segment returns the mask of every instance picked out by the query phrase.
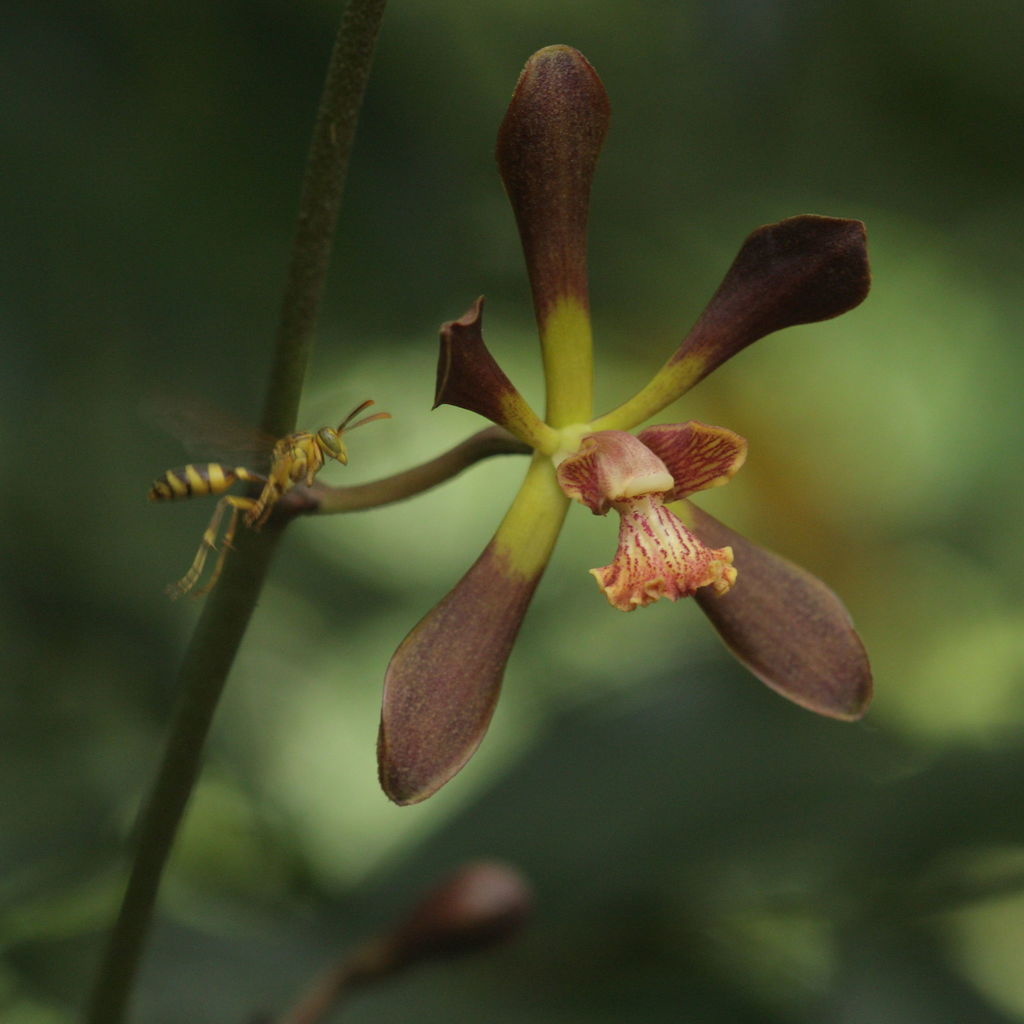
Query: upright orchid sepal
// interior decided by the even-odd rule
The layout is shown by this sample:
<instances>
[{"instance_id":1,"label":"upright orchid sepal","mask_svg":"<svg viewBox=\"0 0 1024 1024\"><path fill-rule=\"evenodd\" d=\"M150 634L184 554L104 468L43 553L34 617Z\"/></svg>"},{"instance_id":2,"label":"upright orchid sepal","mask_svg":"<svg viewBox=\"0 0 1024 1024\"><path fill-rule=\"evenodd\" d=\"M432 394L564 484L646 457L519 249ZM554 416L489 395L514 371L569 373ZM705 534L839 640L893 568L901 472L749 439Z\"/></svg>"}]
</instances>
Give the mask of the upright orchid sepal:
<instances>
[{"instance_id":1,"label":"upright orchid sepal","mask_svg":"<svg viewBox=\"0 0 1024 1024\"><path fill-rule=\"evenodd\" d=\"M666 507L666 502L727 482L746 460L746 441L730 430L692 422L650 428L636 437L623 431L601 431L584 435L579 450L563 459L557 467L558 482L566 494L602 516L613 507L620 515L618 549L611 565L590 570L612 606L628 612L664 597L673 601L694 595L699 588L710 587L718 596L726 593L737 578L731 546L717 549L707 546Z\"/></svg>"}]
</instances>

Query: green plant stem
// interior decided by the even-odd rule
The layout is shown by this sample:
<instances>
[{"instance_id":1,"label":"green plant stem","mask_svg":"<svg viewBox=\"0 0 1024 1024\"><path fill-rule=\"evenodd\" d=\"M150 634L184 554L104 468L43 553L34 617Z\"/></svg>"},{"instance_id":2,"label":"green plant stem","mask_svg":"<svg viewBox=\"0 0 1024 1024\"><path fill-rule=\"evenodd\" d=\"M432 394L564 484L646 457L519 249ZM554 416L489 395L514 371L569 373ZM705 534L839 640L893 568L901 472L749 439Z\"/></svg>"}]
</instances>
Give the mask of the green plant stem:
<instances>
[{"instance_id":1,"label":"green plant stem","mask_svg":"<svg viewBox=\"0 0 1024 1024\"><path fill-rule=\"evenodd\" d=\"M332 52L315 124L300 199L299 212L276 339L275 353L263 413L262 428L276 438L294 430L323 290L354 136L386 0L349 0Z\"/></svg>"},{"instance_id":2,"label":"green plant stem","mask_svg":"<svg viewBox=\"0 0 1024 1024\"><path fill-rule=\"evenodd\" d=\"M203 750L217 704L256 603L255 599L265 577L280 530L275 525L258 534L246 530L205 605L179 671L177 703L158 772L141 813L137 827L135 854L120 911L111 932L85 1020L90 1024L112 1024L123 1019L138 970L146 937L152 920L160 879L201 767Z\"/></svg>"},{"instance_id":3,"label":"green plant stem","mask_svg":"<svg viewBox=\"0 0 1024 1024\"><path fill-rule=\"evenodd\" d=\"M163 871L200 769L203 750L219 699L259 596L281 528L272 525L260 533L245 531L202 613L178 676L178 703L158 772L137 825L135 853L123 901L103 956L85 1019L88 1024L116 1024L123 1020L138 971ZM385 4L384 0L350 0L341 22L318 111L307 165L262 424L265 430L279 436L292 431L310 353L352 141Z\"/></svg>"}]
</instances>

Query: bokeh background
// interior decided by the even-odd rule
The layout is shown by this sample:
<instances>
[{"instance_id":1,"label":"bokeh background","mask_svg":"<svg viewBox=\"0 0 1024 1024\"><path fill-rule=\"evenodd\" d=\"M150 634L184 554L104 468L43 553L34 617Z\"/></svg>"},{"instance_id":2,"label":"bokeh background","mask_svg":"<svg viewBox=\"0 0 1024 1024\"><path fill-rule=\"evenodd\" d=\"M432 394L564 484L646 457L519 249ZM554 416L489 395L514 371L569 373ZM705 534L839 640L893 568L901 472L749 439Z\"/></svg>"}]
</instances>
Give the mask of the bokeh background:
<instances>
[{"instance_id":1,"label":"bokeh background","mask_svg":"<svg viewBox=\"0 0 1024 1024\"><path fill-rule=\"evenodd\" d=\"M378 512L297 523L286 537L219 714L204 774L169 873L135 1008L139 1022L240 1022L282 1007L335 954L387 926L423 888L469 857L506 858L532 878L538 903L532 926L505 949L425 968L356 1000L345 1019L518 1022L999 1022L1024 1020L1024 654L1020 454L1024 79L1020 72L1024 9L1013 0L598 2L404 0L388 12L365 110L302 420L331 423L371 395L395 417L351 438L351 467L327 472L329 482L368 480L428 457L479 427L472 415L431 407L437 326L486 293L490 347L534 404L543 402L525 271L492 156L494 135L523 60L543 44L573 43L595 63L611 96L614 119L593 194L590 260L600 408L627 398L672 351L754 226L804 212L865 219L877 282L866 304L836 321L791 329L744 352L662 416L723 423L751 440L744 472L704 505L757 540L812 568L844 597L874 658L878 697L862 724L825 722L780 700L731 661L696 607L682 602L625 616L608 609L585 570L610 560L615 525L575 509L526 623L492 730L476 760L431 802L392 808L376 788L373 750L382 670L399 639L477 556L518 484L523 461L502 457L417 500ZM65 1024L80 1006L121 887L125 838L159 752L196 604L167 602L162 588L188 565L211 504L146 505L149 481L186 455L141 412L154 395L201 401L248 422L258 414L308 134L339 7L323 0L24 2L8 9L3 35L0 333L3 346L3 685L0 691L0 1018L19 1024Z\"/></svg>"}]
</instances>

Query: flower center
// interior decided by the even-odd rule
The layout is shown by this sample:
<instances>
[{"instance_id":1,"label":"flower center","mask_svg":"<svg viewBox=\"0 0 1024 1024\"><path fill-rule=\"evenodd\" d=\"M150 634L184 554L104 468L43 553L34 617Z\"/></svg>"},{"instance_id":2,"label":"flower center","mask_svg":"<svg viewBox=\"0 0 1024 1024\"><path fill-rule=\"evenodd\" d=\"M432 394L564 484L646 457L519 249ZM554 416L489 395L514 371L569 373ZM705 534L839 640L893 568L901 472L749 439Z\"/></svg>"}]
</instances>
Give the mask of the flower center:
<instances>
[{"instance_id":1,"label":"flower center","mask_svg":"<svg viewBox=\"0 0 1024 1024\"><path fill-rule=\"evenodd\" d=\"M557 430L557 440L555 449L551 454L552 463L556 469L566 458L577 453L580 449L583 437L593 432L593 426L589 423L575 423Z\"/></svg>"}]
</instances>

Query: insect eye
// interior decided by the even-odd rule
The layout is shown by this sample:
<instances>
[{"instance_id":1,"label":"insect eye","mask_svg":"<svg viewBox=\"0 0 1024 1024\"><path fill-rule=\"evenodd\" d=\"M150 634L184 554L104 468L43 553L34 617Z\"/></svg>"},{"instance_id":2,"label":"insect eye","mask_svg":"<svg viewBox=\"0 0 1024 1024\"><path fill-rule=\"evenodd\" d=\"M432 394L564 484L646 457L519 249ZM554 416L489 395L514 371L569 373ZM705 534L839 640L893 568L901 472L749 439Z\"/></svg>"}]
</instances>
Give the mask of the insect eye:
<instances>
[{"instance_id":1,"label":"insect eye","mask_svg":"<svg viewBox=\"0 0 1024 1024\"><path fill-rule=\"evenodd\" d=\"M323 447L333 455L339 454L342 449L341 441L337 431L329 427L325 427L318 430L318 437Z\"/></svg>"}]
</instances>

